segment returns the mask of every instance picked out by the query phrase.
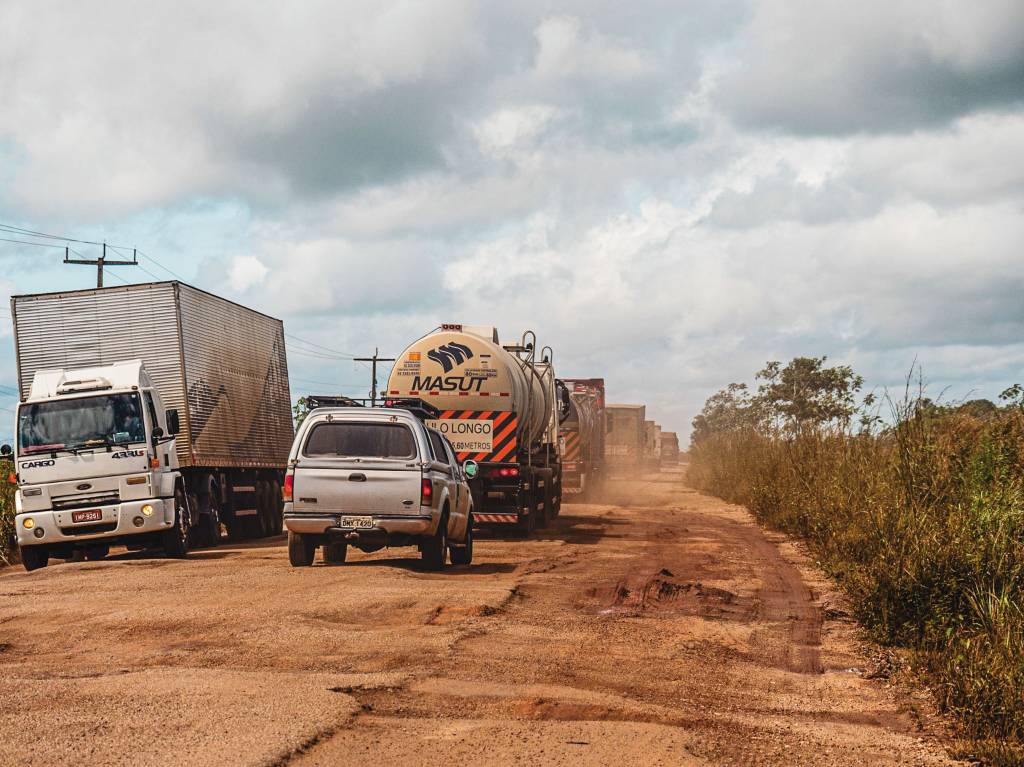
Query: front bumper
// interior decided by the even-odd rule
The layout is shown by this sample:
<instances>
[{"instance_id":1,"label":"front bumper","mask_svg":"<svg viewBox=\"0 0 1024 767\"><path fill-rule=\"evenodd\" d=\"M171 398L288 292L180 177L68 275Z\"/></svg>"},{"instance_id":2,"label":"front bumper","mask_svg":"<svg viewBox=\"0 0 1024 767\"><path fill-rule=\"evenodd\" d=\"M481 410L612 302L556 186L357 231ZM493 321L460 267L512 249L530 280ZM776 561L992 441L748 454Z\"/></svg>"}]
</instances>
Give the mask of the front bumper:
<instances>
[{"instance_id":1,"label":"front bumper","mask_svg":"<svg viewBox=\"0 0 1024 767\"><path fill-rule=\"evenodd\" d=\"M284 524L287 530L297 533L321 535L331 533L346 533L350 532L367 533L375 530L378 534L415 536L432 534L436 529L438 517L435 513L421 513L417 515L389 515L367 514L363 515L349 514L327 514L323 513L309 514L290 512L286 505L284 513ZM343 516L368 516L373 518L373 528L346 527L342 525Z\"/></svg>"},{"instance_id":2,"label":"front bumper","mask_svg":"<svg viewBox=\"0 0 1024 767\"><path fill-rule=\"evenodd\" d=\"M174 499L153 498L134 501L125 501L118 504L96 507L101 513L101 519L93 522L74 522L72 515L77 510L57 511L52 510L24 512L15 516L18 545L72 544L76 542L115 538L165 531L174 525ZM147 504L154 508L151 516L144 515L141 510ZM25 528L25 520L31 518L32 528ZM134 523L139 519L143 520L141 526ZM40 536L36 530L43 530Z\"/></svg>"}]
</instances>

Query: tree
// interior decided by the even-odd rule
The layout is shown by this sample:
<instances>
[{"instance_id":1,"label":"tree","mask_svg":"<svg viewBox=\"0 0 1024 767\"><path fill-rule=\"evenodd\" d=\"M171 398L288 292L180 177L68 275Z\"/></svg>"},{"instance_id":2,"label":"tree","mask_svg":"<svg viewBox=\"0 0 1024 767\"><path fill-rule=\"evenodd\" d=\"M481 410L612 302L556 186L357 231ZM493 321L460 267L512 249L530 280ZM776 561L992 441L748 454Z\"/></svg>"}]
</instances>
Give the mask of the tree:
<instances>
[{"instance_id":1,"label":"tree","mask_svg":"<svg viewBox=\"0 0 1024 767\"><path fill-rule=\"evenodd\" d=\"M850 366L825 367L827 356L817 357L796 357L784 367L777 361L770 362L756 375L760 383L756 397L759 408L776 430L798 435L810 429L833 428L847 429L856 410L856 395L863 386L863 378L853 372Z\"/></svg>"},{"instance_id":2,"label":"tree","mask_svg":"<svg viewBox=\"0 0 1024 767\"><path fill-rule=\"evenodd\" d=\"M739 430L745 428L756 428L759 420L756 405L750 394L746 384L730 383L727 387L708 398L701 413L692 420L691 444L695 444L712 435L718 433Z\"/></svg>"}]
</instances>

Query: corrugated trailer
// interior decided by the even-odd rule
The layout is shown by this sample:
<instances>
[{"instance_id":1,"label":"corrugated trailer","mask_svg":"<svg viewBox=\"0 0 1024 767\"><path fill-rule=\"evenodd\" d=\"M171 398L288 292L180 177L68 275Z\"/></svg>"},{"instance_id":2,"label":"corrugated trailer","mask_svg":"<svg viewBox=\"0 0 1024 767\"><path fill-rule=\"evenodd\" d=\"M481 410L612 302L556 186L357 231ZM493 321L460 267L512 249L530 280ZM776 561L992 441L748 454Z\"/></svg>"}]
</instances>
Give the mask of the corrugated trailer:
<instances>
[{"instance_id":1,"label":"corrugated trailer","mask_svg":"<svg viewBox=\"0 0 1024 767\"><path fill-rule=\"evenodd\" d=\"M224 523L232 535L260 536L281 531L280 487L293 435L291 406L283 325L281 321L181 282L174 281L64 292L16 296L11 299L20 391L24 400L37 370L99 366L140 359L167 406L183 414L177 443L179 461L188 491L203 513Z\"/></svg>"},{"instance_id":2,"label":"corrugated trailer","mask_svg":"<svg viewBox=\"0 0 1024 767\"><path fill-rule=\"evenodd\" d=\"M605 454L609 474L634 475L640 467L643 458L645 443L645 432L644 425L646 409L644 405L628 404L609 404L606 409L607 429L605 444Z\"/></svg>"}]
</instances>

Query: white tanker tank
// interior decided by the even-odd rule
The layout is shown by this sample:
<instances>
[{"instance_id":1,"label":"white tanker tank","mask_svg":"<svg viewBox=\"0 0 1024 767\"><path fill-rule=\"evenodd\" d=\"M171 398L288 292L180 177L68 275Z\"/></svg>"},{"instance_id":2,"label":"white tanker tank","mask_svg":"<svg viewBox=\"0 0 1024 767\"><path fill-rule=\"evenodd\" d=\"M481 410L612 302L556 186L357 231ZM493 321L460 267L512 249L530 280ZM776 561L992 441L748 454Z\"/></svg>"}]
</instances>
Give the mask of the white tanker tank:
<instances>
[{"instance_id":1,"label":"white tanker tank","mask_svg":"<svg viewBox=\"0 0 1024 767\"><path fill-rule=\"evenodd\" d=\"M536 519L544 522L560 507L560 464L557 407L559 401L550 348L538 350L534 333L527 331L519 343L503 346L494 327L446 325L412 343L397 358L387 384L387 398L418 398L440 410L439 417L427 423L449 438L460 459L480 463L478 476L472 481L475 514L478 522L502 523L517 522L531 529Z\"/></svg>"},{"instance_id":2,"label":"white tanker tank","mask_svg":"<svg viewBox=\"0 0 1024 767\"><path fill-rule=\"evenodd\" d=\"M399 355L389 379L386 393L390 397L422 399L442 411L440 421L465 422L437 424L463 458L516 462L525 449L535 454L539 448L557 445L555 409L555 381L548 353L547 362L534 360L535 351L527 346L533 341L529 332L523 342L506 348L501 345L495 329L456 325L446 325L415 342Z\"/></svg>"}]
</instances>

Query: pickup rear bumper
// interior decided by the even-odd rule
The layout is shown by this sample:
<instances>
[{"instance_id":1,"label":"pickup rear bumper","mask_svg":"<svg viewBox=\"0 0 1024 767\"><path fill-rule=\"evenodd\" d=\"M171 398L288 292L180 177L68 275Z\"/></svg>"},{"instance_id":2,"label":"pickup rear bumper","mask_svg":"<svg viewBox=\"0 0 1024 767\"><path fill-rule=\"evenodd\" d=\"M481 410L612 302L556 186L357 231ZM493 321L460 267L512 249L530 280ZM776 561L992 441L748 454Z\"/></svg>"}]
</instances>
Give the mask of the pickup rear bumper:
<instances>
[{"instance_id":1,"label":"pickup rear bumper","mask_svg":"<svg viewBox=\"0 0 1024 767\"><path fill-rule=\"evenodd\" d=\"M414 536L431 534L435 531L438 517L434 514L404 515L386 515L368 514L373 520L373 528L362 528L346 527L341 524L342 514L297 514L286 509L284 515L284 524L287 530L295 533L320 535L329 534L343 535L353 532L368 536L393 535L407 535Z\"/></svg>"}]
</instances>

